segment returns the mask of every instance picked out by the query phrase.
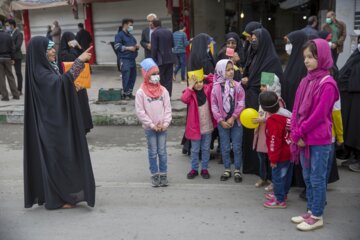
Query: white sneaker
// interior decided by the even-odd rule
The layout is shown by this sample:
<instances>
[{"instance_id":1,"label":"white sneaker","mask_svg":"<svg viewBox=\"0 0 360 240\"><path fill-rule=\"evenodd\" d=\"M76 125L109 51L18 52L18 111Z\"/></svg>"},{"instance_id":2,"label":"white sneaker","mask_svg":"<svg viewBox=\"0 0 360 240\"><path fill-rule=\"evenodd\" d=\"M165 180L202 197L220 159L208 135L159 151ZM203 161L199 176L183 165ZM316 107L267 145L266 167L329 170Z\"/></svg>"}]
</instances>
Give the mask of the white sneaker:
<instances>
[{"instance_id":1,"label":"white sneaker","mask_svg":"<svg viewBox=\"0 0 360 240\"><path fill-rule=\"evenodd\" d=\"M301 223L297 225L297 229L301 231L310 231L323 227L323 218L321 217L316 217L312 215L307 219L306 219Z\"/></svg>"},{"instance_id":2,"label":"white sneaker","mask_svg":"<svg viewBox=\"0 0 360 240\"><path fill-rule=\"evenodd\" d=\"M299 224L303 222L307 219L310 218L312 213L310 212L312 211L309 211L301 215L297 216L291 218L291 222L296 223L294 224Z\"/></svg>"}]
</instances>

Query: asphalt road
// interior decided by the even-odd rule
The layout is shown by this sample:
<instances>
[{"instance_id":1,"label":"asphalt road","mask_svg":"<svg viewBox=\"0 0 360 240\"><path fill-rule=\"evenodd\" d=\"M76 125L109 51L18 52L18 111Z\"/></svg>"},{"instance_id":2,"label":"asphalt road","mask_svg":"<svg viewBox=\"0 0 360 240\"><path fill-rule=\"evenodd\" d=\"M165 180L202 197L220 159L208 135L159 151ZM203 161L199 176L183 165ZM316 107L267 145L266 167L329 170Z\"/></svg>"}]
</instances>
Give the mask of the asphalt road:
<instances>
[{"instance_id":1,"label":"asphalt road","mask_svg":"<svg viewBox=\"0 0 360 240\"><path fill-rule=\"evenodd\" d=\"M46 210L42 207L35 206L30 209L23 208L23 182L22 171L23 125L2 125L0 128L0 240L71 240L96 239L113 240L129 239L152 240L192 239L215 240L252 239L299 239L356 240L360 239L360 175L340 168L341 180L330 185L327 197L328 203L324 214L325 227L314 232L306 233L299 232L290 221L290 217L303 212L306 207L305 202L297 198L302 189L295 188L291 190L287 209L272 210L263 208L264 190L255 188L254 184L257 179L255 175L244 175L244 181L240 184L234 183L233 178L227 182L218 181L224 167L211 160L209 169L211 177L208 181L199 177L193 180L186 180L186 173L191 169L188 157L181 154L180 142L183 132L182 127L170 127L168 134L168 149L169 187L153 189L150 185L145 137L141 127L97 127L87 136L97 185L96 206L92 209L81 203L77 208L69 210Z\"/></svg>"}]
</instances>

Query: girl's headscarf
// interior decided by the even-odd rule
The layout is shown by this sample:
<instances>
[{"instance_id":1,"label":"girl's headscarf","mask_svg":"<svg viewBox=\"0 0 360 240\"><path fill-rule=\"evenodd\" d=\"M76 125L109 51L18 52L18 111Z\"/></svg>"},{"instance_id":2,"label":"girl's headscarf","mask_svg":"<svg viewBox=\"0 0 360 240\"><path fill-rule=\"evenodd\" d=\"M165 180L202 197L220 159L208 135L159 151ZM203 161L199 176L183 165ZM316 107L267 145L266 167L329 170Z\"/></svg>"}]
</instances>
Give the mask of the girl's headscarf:
<instances>
[{"instance_id":1,"label":"girl's headscarf","mask_svg":"<svg viewBox=\"0 0 360 240\"><path fill-rule=\"evenodd\" d=\"M231 106L230 102L234 99L234 88L232 85L232 80L234 79L227 79L225 75L226 73L226 68L229 63L233 65L233 61L226 59L224 59L219 61L216 65L215 72L215 78L214 80L215 84L220 84L224 85L223 106L226 113L230 111Z\"/></svg>"},{"instance_id":2,"label":"girl's headscarf","mask_svg":"<svg viewBox=\"0 0 360 240\"><path fill-rule=\"evenodd\" d=\"M158 67L152 58L145 58L140 64L142 68L142 74L144 78L144 82L142 83L140 87L145 93L148 97L155 98L159 98L162 94L163 93L163 89L159 81L157 84L153 84L149 82L150 77L153 73L158 72L159 72L159 68Z\"/></svg>"}]
</instances>

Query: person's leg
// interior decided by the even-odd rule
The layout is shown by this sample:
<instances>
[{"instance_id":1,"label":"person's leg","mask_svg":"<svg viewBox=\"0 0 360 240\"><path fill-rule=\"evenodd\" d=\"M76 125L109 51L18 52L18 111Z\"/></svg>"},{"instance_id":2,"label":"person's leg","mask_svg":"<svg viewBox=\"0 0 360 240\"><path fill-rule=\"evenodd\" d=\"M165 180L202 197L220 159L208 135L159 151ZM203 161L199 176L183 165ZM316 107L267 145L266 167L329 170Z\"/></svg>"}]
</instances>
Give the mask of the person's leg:
<instances>
[{"instance_id":1,"label":"person's leg","mask_svg":"<svg viewBox=\"0 0 360 240\"><path fill-rule=\"evenodd\" d=\"M192 170L198 171L199 163L199 155L201 143L201 140L191 140L191 166Z\"/></svg>"},{"instance_id":2,"label":"person's leg","mask_svg":"<svg viewBox=\"0 0 360 240\"><path fill-rule=\"evenodd\" d=\"M186 60L186 53L182 53L180 57L181 65L181 81L185 81L186 78L185 77Z\"/></svg>"},{"instance_id":3,"label":"person's leg","mask_svg":"<svg viewBox=\"0 0 360 240\"><path fill-rule=\"evenodd\" d=\"M172 95L172 88L173 80L172 82L173 74L173 64L167 64L166 66L167 66L165 71L166 71L165 75L166 75L166 88L168 91L171 98Z\"/></svg>"},{"instance_id":4,"label":"person's leg","mask_svg":"<svg viewBox=\"0 0 360 240\"><path fill-rule=\"evenodd\" d=\"M262 181L266 181L266 177L267 173L266 174L265 158L265 153L259 152L257 152L258 157L259 161L259 176Z\"/></svg>"},{"instance_id":5,"label":"person's leg","mask_svg":"<svg viewBox=\"0 0 360 240\"><path fill-rule=\"evenodd\" d=\"M0 94L2 95L2 99L8 99L8 92L6 86L5 69L5 62L4 60L0 60Z\"/></svg>"},{"instance_id":6,"label":"person's leg","mask_svg":"<svg viewBox=\"0 0 360 240\"><path fill-rule=\"evenodd\" d=\"M279 163L278 162L276 167L272 169L272 179L274 194L277 201L281 203L285 201L284 184L283 174L284 175L286 175L282 172L285 171L282 169L286 168L286 164L282 162Z\"/></svg>"},{"instance_id":7,"label":"person's leg","mask_svg":"<svg viewBox=\"0 0 360 240\"><path fill-rule=\"evenodd\" d=\"M242 143L243 129L241 125L239 127L238 124L236 120L233 126L230 131L231 133L231 137L234 155L234 160L235 170L240 170L242 165Z\"/></svg>"},{"instance_id":8,"label":"person's leg","mask_svg":"<svg viewBox=\"0 0 360 240\"><path fill-rule=\"evenodd\" d=\"M211 133L206 133L208 134L203 134L201 137L201 144L202 164L202 170L208 169L208 164L210 157L210 151L211 137Z\"/></svg>"},{"instance_id":9,"label":"person's leg","mask_svg":"<svg viewBox=\"0 0 360 240\"><path fill-rule=\"evenodd\" d=\"M312 213L315 217L322 217L325 205L326 195L327 171L328 162L331 149L331 145L330 145L311 146L311 170L310 181L312 190L313 200L311 209Z\"/></svg>"},{"instance_id":10,"label":"person's leg","mask_svg":"<svg viewBox=\"0 0 360 240\"><path fill-rule=\"evenodd\" d=\"M17 80L17 88L20 94L22 91L23 78L22 76L21 67L22 59L15 59L15 64L14 64Z\"/></svg>"},{"instance_id":11,"label":"person's leg","mask_svg":"<svg viewBox=\"0 0 360 240\"><path fill-rule=\"evenodd\" d=\"M130 72L129 82L128 86L129 90L127 91L129 91L129 95L132 95L135 84L137 74L136 63L134 59L131 63Z\"/></svg>"},{"instance_id":12,"label":"person's leg","mask_svg":"<svg viewBox=\"0 0 360 240\"><path fill-rule=\"evenodd\" d=\"M157 139L156 137L157 143L157 153L159 157L159 169L161 174L167 174L167 150L166 146L167 138L167 133L166 131L164 132L160 132L156 133L157 135Z\"/></svg>"},{"instance_id":13,"label":"person's leg","mask_svg":"<svg viewBox=\"0 0 360 240\"><path fill-rule=\"evenodd\" d=\"M130 69L130 65L128 60L124 59L120 59L120 63L122 78L123 92L124 96L125 96L129 95L129 91L130 73L131 75Z\"/></svg>"},{"instance_id":14,"label":"person's leg","mask_svg":"<svg viewBox=\"0 0 360 240\"><path fill-rule=\"evenodd\" d=\"M225 170L230 170L231 166L230 165L230 131L231 130L223 128L219 123L218 127L220 139L221 152L224 166Z\"/></svg>"},{"instance_id":15,"label":"person's leg","mask_svg":"<svg viewBox=\"0 0 360 240\"><path fill-rule=\"evenodd\" d=\"M327 187L327 186L329 179L331 171L333 159L334 159L336 144L337 143L332 143L331 146L331 150L330 152L328 161L327 166L326 184L326 189Z\"/></svg>"},{"instance_id":16,"label":"person's leg","mask_svg":"<svg viewBox=\"0 0 360 240\"><path fill-rule=\"evenodd\" d=\"M333 60L334 65L338 65L335 63L337 63L338 55L336 47L335 49L331 49Z\"/></svg>"},{"instance_id":17,"label":"person's leg","mask_svg":"<svg viewBox=\"0 0 360 240\"><path fill-rule=\"evenodd\" d=\"M311 167L310 169L311 159L306 160L305 157L304 152L303 150L300 154L300 158L302 169L303 178L306 186L307 207L307 209L311 211L312 207L313 198L312 189L310 181ZM274 178L274 176L271 177Z\"/></svg>"},{"instance_id":18,"label":"person's leg","mask_svg":"<svg viewBox=\"0 0 360 240\"><path fill-rule=\"evenodd\" d=\"M15 78L12 71L12 65L11 60L9 60L5 62L5 74L7 78L11 93L12 93L13 98L19 98L19 93L16 86Z\"/></svg>"},{"instance_id":19,"label":"person's leg","mask_svg":"<svg viewBox=\"0 0 360 240\"><path fill-rule=\"evenodd\" d=\"M148 154L149 166L150 171L152 175L156 174L160 171L158 171L157 158L157 141L156 132L152 130L145 130L145 134L147 141Z\"/></svg>"},{"instance_id":20,"label":"person's leg","mask_svg":"<svg viewBox=\"0 0 360 240\"><path fill-rule=\"evenodd\" d=\"M286 174L284 178L285 178L285 198L288 194L292 183L293 171L293 166L294 164L290 161L292 160L289 160L287 166L287 170Z\"/></svg>"},{"instance_id":21,"label":"person's leg","mask_svg":"<svg viewBox=\"0 0 360 240\"><path fill-rule=\"evenodd\" d=\"M176 67L174 71L174 76L176 76L178 72L181 68L181 57L180 59L181 56L178 52L176 55L177 58L177 62Z\"/></svg>"}]
</instances>

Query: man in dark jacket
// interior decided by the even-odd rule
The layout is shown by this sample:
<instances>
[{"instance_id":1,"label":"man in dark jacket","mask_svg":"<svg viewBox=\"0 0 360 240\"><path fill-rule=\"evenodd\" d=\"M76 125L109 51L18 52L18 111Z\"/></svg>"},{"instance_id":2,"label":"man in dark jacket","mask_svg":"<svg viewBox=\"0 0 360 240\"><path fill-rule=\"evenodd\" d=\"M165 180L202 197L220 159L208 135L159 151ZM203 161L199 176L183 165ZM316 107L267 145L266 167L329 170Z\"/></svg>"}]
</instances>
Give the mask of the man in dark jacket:
<instances>
[{"instance_id":1,"label":"man in dark jacket","mask_svg":"<svg viewBox=\"0 0 360 240\"><path fill-rule=\"evenodd\" d=\"M310 16L308 19L308 24L305 28L301 29L306 33L307 36L319 37L318 30L317 31L318 21L317 16Z\"/></svg>"},{"instance_id":2,"label":"man in dark jacket","mask_svg":"<svg viewBox=\"0 0 360 240\"><path fill-rule=\"evenodd\" d=\"M173 66L176 60L176 58L172 50L174 46L173 35L171 31L165 28L161 27L161 20L154 20L153 23L156 29L152 34L151 39L151 55L153 59L159 67L160 73L160 81L161 85L165 87L168 90L170 97L172 93Z\"/></svg>"},{"instance_id":3,"label":"man in dark jacket","mask_svg":"<svg viewBox=\"0 0 360 240\"><path fill-rule=\"evenodd\" d=\"M343 48L344 42L346 38L346 24L336 19L336 17L335 12L331 11L329 11L326 16L326 23L322 25L322 30L332 33L332 41L331 39L332 45L331 47L334 64L335 66L337 61L339 53L343 52Z\"/></svg>"},{"instance_id":4,"label":"man in dark jacket","mask_svg":"<svg viewBox=\"0 0 360 240\"><path fill-rule=\"evenodd\" d=\"M147 17L147 21L149 25L149 26L142 31L142 35L141 38L140 45L144 48L145 58L150 58L151 56L151 36L155 28L153 24L153 21L158 18L157 17L154 13L150 13Z\"/></svg>"},{"instance_id":5,"label":"man in dark jacket","mask_svg":"<svg viewBox=\"0 0 360 240\"><path fill-rule=\"evenodd\" d=\"M89 48L92 41L92 38L89 32L84 29L84 27L83 23L79 23L78 26L79 31L77 32L76 37L77 42L78 42L83 50L84 51Z\"/></svg>"},{"instance_id":6,"label":"man in dark jacket","mask_svg":"<svg viewBox=\"0 0 360 240\"><path fill-rule=\"evenodd\" d=\"M8 31L10 33L14 43L15 47L14 60L14 64L17 80L17 88L21 95L22 90L23 80L23 78L21 68L22 58L22 54L21 47L23 43L23 35L18 29L16 26L16 22L12 19L8 19L5 24Z\"/></svg>"},{"instance_id":7,"label":"man in dark jacket","mask_svg":"<svg viewBox=\"0 0 360 240\"><path fill-rule=\"evenodd\" d=\"M19 99L19 93L16 87L15 79L12 73L12 67L11 67L14 62L14 56L15 48L11 36L3 31L3 25L1 21L0 22L0 77L0 92L2 96L2 101L9 101L9 95L6 86L5 76L7 78L9 86L13 96L13 99Z\"/></svg>"},{"instance_id":8,"label":"man in dark jacket","mask_svg":"<svg viewBox=\"0 0 360 240\"><path fill-rule=\"evenodd\" d=\"M122 29L115 37L114 47L116 51L118 56L120 69L122 74L123 92L123 99L128 100L135 99L132 93L135 83L137 71L136 73L136 64L135 60L138 54L139 47L136 40L132 34L133 30L133 19L126 19L128 18L122 20Z\"/></svg>"}]
</instances>

